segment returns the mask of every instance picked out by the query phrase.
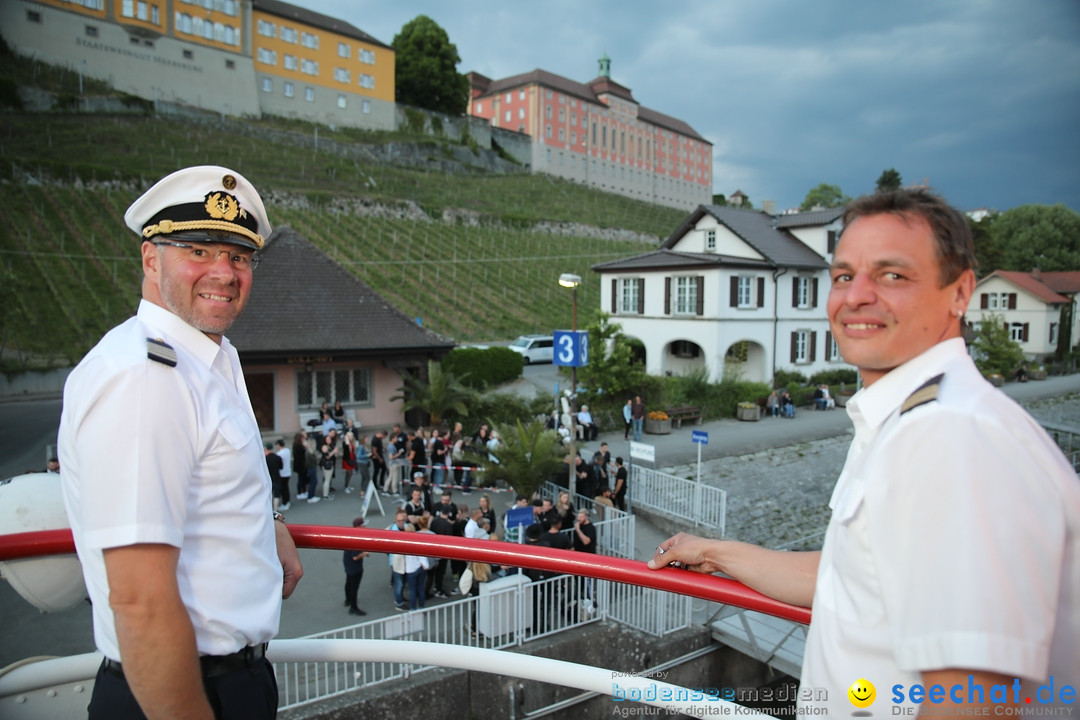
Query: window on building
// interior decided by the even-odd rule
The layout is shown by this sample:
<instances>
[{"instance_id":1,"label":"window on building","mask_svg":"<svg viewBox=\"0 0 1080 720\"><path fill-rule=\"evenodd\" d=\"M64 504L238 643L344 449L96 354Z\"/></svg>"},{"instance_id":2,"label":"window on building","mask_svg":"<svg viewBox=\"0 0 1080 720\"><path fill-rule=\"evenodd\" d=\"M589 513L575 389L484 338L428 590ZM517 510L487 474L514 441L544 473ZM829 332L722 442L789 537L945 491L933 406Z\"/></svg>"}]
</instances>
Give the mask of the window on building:
<instances>
[{"instance_id":1,"label":"window on building","mask_svg":"<svg viewBox=\"0 0 1080 720\"><path fill-rule=\"evenodd\" d=\"M361 48L358 48L358 60L367 64L375 64L375 53L374 51Z\"/></svg>"},{"instance_id":2,"label":"window on building","mask_svg":"<svg viewBox=\"0 0 1080 720\"><path fill-rule=\"evenodd\" d=\"M1009 324L1010 339L1018 343L1023 343L1028 341L1028 335L1029 323L1018 323L1014 322Z\"/></svg>"},{"instance_id":3,"label":"window on building","mask_svg":"<svg viewBox=\"0 0 1080 720\"><path fill-rule=\"evenodd\" d=\"M294 71L298 69L298 60L297 56L289 54L285 54L283 57L283 65L285 69Z\"/></svg>"},{"instance_id":4,"label":"window on building","mask_svg":"<svg viewBox=\"0 0 1080 720\"><path fill-rule=\"evenodd\" d=\"M736 295L736 306L743 308L752 307L753 303L752 294L753 278L748 276L739 276L737 280Z\"/></svg>"},{"instance_id":5,"label":"window on building","mask_svg":"<svg viewBox=\"0 0 1080 720\"><path fill-rule=\"evenodd\" d=\"M231 70L235 69L235 61L231 59L226 59L225 61L225 65L226 69L230 69Z\"/></svg>"},{"instance_id":6,"label":"window on building","mask_svg":"<svg viewBox=\"0 0 1080 720\"><path fill-rule=\"evenodd\" d=\"M570 139L570 144L573 146L577 144L577 136L576 132L572 132L570 135L571 141Z\"/></svg>"},{"instance_id":7,"label":"window on building","mask_svg":"<svg viewBox=\"0 0 1080 720\"><path fill-rule=\"evenodd\" d=\"M319 39L317 35L305 32L301 32L301 45L310 49L319 49Z\"/></svg>"},{"instance_id":8,"label":"window on building","mask_svg":"<svg viewBox=\"0 0 1080 720\"><path fill-rule=\"evenodd\" d=\"M695 358L699 356L701 349L697 344L686 340L679 340L672 343L671 348L671 354L676 357L683 358Z\"/></svg>"},{"instance_id":9,"label":"window on building","mask_svg":"<svg viewBox=\"0 0 1080 720\"><path fill-rule=\"evenodd\" d=\"M284 82L283 89L283 93L285 97L290 98L294 97L294 86L292 82Z\"/></svg>"},{"instance_id":10,"label":"window on building","mask_svg":"<svg viewBox=\"0 0 1080 720\"><path fill-rule=\"evenodd\" d=\"M319 67L318 62L307 59L301 59L301 72L310 75L319 75Z\"/></svg>"},{"instance_id":11,"label":"window on building","mask_svg":"<svg viewBox=\"0 0 1080 720\"><path fill-rule=\"evenodd\" d=\"M129 18L135 16L135 4L134 0L123 0L121 4L121 16Z\"/></svg>"},{"instance_id":12,"label":"window on building","mask_svg":"<svg viewBox=\"0 0 1080 720\"><path fill-rule=\"evenodd\" d=\"M257 33L266 37L275 38L277 34L277 29L274 23L260 19L257 23Z\"/></svg>"},{"instance_id":13,"label":"window on building","mask_svg":"<svg viewBox=\"0 0 1080 720\"><path fill-rule=\"evenodd\" d=\"M43 23L42 22L41 12L31 10L27 10L26 15L27 21L39 24Z\"/></svg>"},{"instance_id":14,"label":"window on building","mask_svg":"<svg viewBox=\"0 0 1080 720\"><path fill-rule=\"evenodd\" d=\"M605 124L602 128L601 137L601 146L603 149L607 149L607 127Z\"/></svg>"},{"instance_id":15,"label":"window on building","mask_svg":"<svg viewBox=\"0 0 1080 720\"><path fill-rule=\"evenodd\" d=\"M268 77L263 77L261 81L262 91L265 93L271 93L273 90L273 86L272 79Z\"/></svg>"},{"instance_id":16,"label":"window on building","mask_svg":"<svg viewBox=\"0 0 1080 720\"><path fill-rule=\"evenodd\" d=\"M344 404L372 406L373 400L372 371L368 368L320 370L308 372L298 372L296 379L298 409L318 408L322 403L340 401Z\"/></svg>"},{"instance_id":17,"label":"window on building","mask_svg":"<svg viewBox=\"0 0 1080 720\"><path fill-rule=\"evenodd\" d=\"M826 332L826 359L830 362L838 362L842 361L838 345L835 338L831 332Z\"/></svg>"},{"instance_id":18,"label":"window on building","mask_svg":"<svg viewBox=\"0 0 1080 720\"><path fill-rule=\"evenodd\" d=\"M1005 292L993 292L989 293L981 293L980 298L980 308L991 310L1003 310L1007 309L1012 310L1016 309L1017 305L1017 294Z\"/></svg>"},{"instance_id":19,"label":"window on building","mask_svg":"<svg viewBox=\"0 0 1080 720\"><path fill-rule=\"evenodd\" d=\"M374 76L367 74L360 74L358 78L358 84L362 87L368 89L375 89L375 80Z\"/></svg>"},{"instance_id":20,"label":"window on building","mask_svg":"<svg viewBox=\"0 0 1080 720\"><path fill-rule=\"evenodd\" d=\"M813 341L816 334L810 331L802 330L791 333L791 362L795 364L806 364L814 361L814 348Z\"/></svg>"},{"instance_id":21,"label":"window on building","mask_svg":"<svg viewBox=\"0 0 1080 720\"><path fill-rule=\"evenodd\" d=\"M512 116L511 112L510 110L506 110L504 116L505 123L509 124L511 122Z\"/></svg>"},{"instance_id":22,"label":"window on building","mask_svg":"<svg viewBox=\"0 0 1080 720\"><path fill-rule=\"evenodd\" d=\"M705 233L705 247L706 251L715 251L716 247L716 229L708 229Z\"/></svg>"},{"instance_id":23,"label":"window on building","mask_svg":"<svg viewBox=\"0 0 1080 720\"><path fill-rule=\"evenodd\" d=\"M264 48L259 48L257 52L257 58L260 63L271 65L277 65L277 56L275 51Z\"/></svg>"},{"instance_id":24,"label":"window on building","mask_svg":"<svg viewBox=\"0 0 1080 720\"><path fill-rule=\"evenodd\" d=\"M346 95L342 94L338 94L337 100L337 104L340 109L347 109L347 100Z\"/></svg>"},{"instance_id":25,"label":"window on building","mask_svg":"<svg viewBox=\"0 0 1080 720\"><path fill-rule=\"evenodd\" d=\"M478 102L476 103L475 104L475 108L474 112L478 115L482 114L483 112L483 104L482 102Z\"/></svg>"},{"instance_id":26,"label":"window on building","mask_svg":"<svg viewBox=\"0 0 1080 720\"><path fill-rule=\"evenodd\" d=\"M362 103L362 112L366 114L370 114L371 108L370 100L363 100Z\"/></svg>"},{"instance_id":27,"label":"window on building","mask_svg":"<svg viewBox=\"0 0 1080 720\"><path fill-rule=\"evenodd\" d=\"M351 53L349 45L347 43L339 42L338 45L338 56L344 58L351 58Z\"/></svg>"},{"instance_id":28,"label":"window on building","mask_svg":"<svg viewBox=\"0 0 1080 720\"><path fill-rule=\"evenodd\" d=\"M512 102L512 94L508 91L505 95L505 103L509 104L510 103Z\"/></svg>"},{"instance_id":29,"label":"window on building","mask_svg":"<svg viewBox=\"0 0 1080 720\"><path fill-rule=\"evenodd\" d=\"M99 32L97 26L91 25L85 25L84 32L87 37L98 37ZM138 38L133 38L137 44Z\"/></svg>"},{"instance_id":30,"label":"window on building","mask_svg":"<svg viewBox=\"0 0 1080 720\"><path fill-rule=\"evenodd\" d=\"M564 129L560 127L558 131L558 138L560 142L564 142Z\"/></svg>"},{"instance_id":31,"label":"window on building","mask_svg":"<svg viewBox=\"0 0 1080 720\"><path fill-rule=\"evenodd\" d=\"M281 40L295 44L299 42L299 31L294 28L282 26L280 32L280 38Z\"/></svg>"},{"instance_id":32,"label":"window on building","mask_svg":"<svg viewBox=\"0 0 1080 720\"><path fill-rule=\"evenodd\" d=\"M194 58L193 50L188 49L183 49L182 54L183 58L190 60Z\"/></svg>"},{"instance_id":33,"label":"window on building","mask_svg":"<svg viewBox=\"0 0 1080 720\"><path fill-rule=\"evenodd\" d=\"M519 90L519 100L525 100L525 98L526 92L524 88L520 89Z\"/></svg>"},{"instance_id":34,"label":"window on building","mask_svg":"<svg viewBox=\"0 0 1080 720\"><path fill-rule=\"evenodd\" d=\"M817 307L818 301L818 279L807 276L795 276L793 280L792 307L804 309Z\"/></svg>"},{"instance_id":35,"label":"window on building","mask_svg":"<svg viewBox=\"0 0 1080 720\"><path fill-rule=\"evenodd\" d=\"M305 100L309 102L314 102L315 98L315 92L314 88L310 87L305 87Z\"/></svg>"},{"instance_id":36,"label":"window on building","mask_svg":"<svg viewBox=\"0 0 1080 720\"><path fill-rule=\"evenodd\" d=\"M549 123L545 128L545 136L550 139L552 136L552 127Z\"/></svg>"},{"instance_id":37,"label":"window on building","mask_svg":"<svg viewBox=\"0 0 1080 720\"><path fill-rule=\"evenodd\" d=\"M546 105L545 108L545 115L547 119L551 119L552 117L552 108L550 105Z\"/></svg>"},{"instance_id":38,"label":"window on building","mask_svg":"<svg viewBox=\"0 0 1080 720\"><path fill-rule=\"evenodd\" d=\"M351 83L351 73L347 69L335 67L334 72L334 77L336 81L344 83Z\"/></svg>"},{"instance_id":39,"label":"window on building","mask_svg":"<svg viewBox=\"0 0 1080 720\"><path fill-rule=\"evenodd\" d=\"M675 314L697 314L698 304L698 298L697 294L698 284L698 278L691 276L679 276L675 278L675 305L674 310Z\"/></svg>"},{"instance_id":40,"label":"window on building","mask_svg":"<svg viewBox=\"0 0 1080 720\"><path fill-rule=\"evenodd\" d=\"M1058 322L1051 322L1049 325L1049 332L1048 343L1051 345L1056 347L1058 340Z\"/></svg>"},{"instance_id":41,"label":"window on building","mask_svg":"<svg viewBox=\"0 0 1080 720\"><path fill-rule=\"evenodd\" d=\"M519 120L524 120L525 118L525 112L526 112L524 107L520 107L518 113Z\"/></svg>"},{"instance_id":42,"label":"window on building","mask_svg":"<svg viewBox=\"0 0 1080 720\"><path fill-rule=\"evenodd\" d=\"M617 312L623 314L642 314L644 298L643 288L644 284L644 278L619 278L618 283L618 297Z\"/></svg>"}]
</instances>

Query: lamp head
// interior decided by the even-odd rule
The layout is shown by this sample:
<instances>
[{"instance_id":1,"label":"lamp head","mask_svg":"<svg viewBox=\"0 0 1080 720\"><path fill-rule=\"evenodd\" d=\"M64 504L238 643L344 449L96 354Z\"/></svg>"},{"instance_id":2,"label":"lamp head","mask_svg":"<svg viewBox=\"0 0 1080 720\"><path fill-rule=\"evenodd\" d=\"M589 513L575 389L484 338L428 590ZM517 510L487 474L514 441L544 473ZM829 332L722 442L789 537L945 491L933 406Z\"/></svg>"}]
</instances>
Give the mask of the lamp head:
<instances>
[{"instance_id":1,"label":"lamp head","mask_svg":"<svg viewBox=\"0 0 1080 720\"><path fill-rule=\"evenodd\" d=\"M581 277L577 275L569 273L562 273L559 278L559 285L568 288L574 288L581 284Z\"/></svg>"}]
</instances>

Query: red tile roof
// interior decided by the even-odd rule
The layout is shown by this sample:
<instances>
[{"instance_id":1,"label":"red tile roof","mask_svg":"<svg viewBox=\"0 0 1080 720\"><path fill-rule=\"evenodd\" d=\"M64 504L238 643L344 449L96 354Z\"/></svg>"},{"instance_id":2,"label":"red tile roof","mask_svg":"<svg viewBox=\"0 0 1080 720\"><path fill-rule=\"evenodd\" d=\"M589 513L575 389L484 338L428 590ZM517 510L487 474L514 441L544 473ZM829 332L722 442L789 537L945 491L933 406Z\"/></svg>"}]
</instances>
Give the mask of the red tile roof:
<instances>
[{"instance_id":1,"label":"red tile roof","mask_svg":"<svg viewBox=\"0 0 1080 720\"><path fill-rule=\"evenodd\" d=\"M1080 272L1056 272L1040 273L1038 279L1034 274L1016 271L999 271L992 273L980 282L980 285L993 277L999 277L1028 292L1047 303L1067 303L1071 300L1061 293L1073 294L1080 290ZM1069 276L1067 279L1060 276Z\"/></svg>"}]
</instances>

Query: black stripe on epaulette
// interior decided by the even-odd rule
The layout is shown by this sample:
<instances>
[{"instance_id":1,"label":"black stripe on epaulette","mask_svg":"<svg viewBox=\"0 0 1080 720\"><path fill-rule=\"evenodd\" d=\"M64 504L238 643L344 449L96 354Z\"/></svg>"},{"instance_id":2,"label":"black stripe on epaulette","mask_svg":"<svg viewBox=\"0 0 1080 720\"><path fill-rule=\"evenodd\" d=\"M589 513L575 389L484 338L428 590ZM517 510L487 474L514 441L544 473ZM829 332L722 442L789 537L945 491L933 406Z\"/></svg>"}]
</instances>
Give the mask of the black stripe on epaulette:
<instances>
[{"instance_id":1,"label":"black stripe on epaulette","mask_svg":"<svg viewBox=\"0 0 1080 720\"><path fill-rule=\"evenodd\" d=\"M941 382L944 376L943 373L932 378L925 383L908 396L901 407L901 415L921 405L929 403L937 400Z\"/></svg>"},{"instance_id":2,"label":"black stripe on epaulette","mask_svg":"<svg viewBox=\"0 0 1080 720\"><path fill-rule=\"evenodd\" d=\"M149 359L174 368L177 364L177 355L175 349L161 339L147 338L147 355Z\"/></svg>"}]
</instances>

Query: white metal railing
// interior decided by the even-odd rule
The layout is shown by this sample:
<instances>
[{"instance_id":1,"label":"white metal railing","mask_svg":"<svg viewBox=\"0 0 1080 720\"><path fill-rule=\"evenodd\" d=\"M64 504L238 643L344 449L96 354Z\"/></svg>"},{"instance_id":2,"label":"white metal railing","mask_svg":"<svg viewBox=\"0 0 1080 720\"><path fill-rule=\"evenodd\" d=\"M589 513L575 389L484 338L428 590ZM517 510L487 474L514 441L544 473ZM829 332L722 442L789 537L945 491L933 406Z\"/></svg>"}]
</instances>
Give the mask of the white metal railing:
<instances>
[{"instance_id":1,"label":"white metal railing","mask_svg":"<svg viewBox=\"0 0 1080 720\"><path fill-rule=\"evenodd\" d=\"M1076 472L1080 472L1080 428L1053 422L1041 421L1042 426L1060 448Z\"/></svg>"},{"instance_id":2,"label":"white metal railing","mask_svg":"<svg viewBox=\"0 0 1080 720\"><path fill-rule=\"evenodd\" d=\"M524 575L511 575L480 585L480 596L466 598L428 608L308 636L313 639L405 640L501 650L599 620L613 620L660 637L691 625L691 598L658 590L566 575L530 583ZM429 665L388 662L275 662L281 709L303 705L385 681L402 678L446 664L434 657Z\"/></svg>"},{"instance_id":3,"label":"white metal railing","mask_svg":"<svg viewBox=\"0 0 1080 720\"><path fill-rule=\"evenodd\" d=\"M723 538L726 528L726 491L720 488L679 477L635 464L630 471L630 489L635 507L645 507L670 516L691 522L696 526L705 526L715 529Z\"/></svg>"},{"instance_id":4,"label":"white metal railing","mask_svg":"<svg viewBox=\"0 0 1080 720\"><path fill-rule=\"evenodd\" d=\"M575 494L572 499L572 504L577 509L585 509L590 511L591 521L597 532L597 553L605 555L634 559L635 519L631 513L601 504L580 494ZM566 491L561 486L548 482L539 490L542 498L551 500L554 505L560 492ZM564 528L563 533L573 534L572 528Z\"/></svg>"}]
</instances>

